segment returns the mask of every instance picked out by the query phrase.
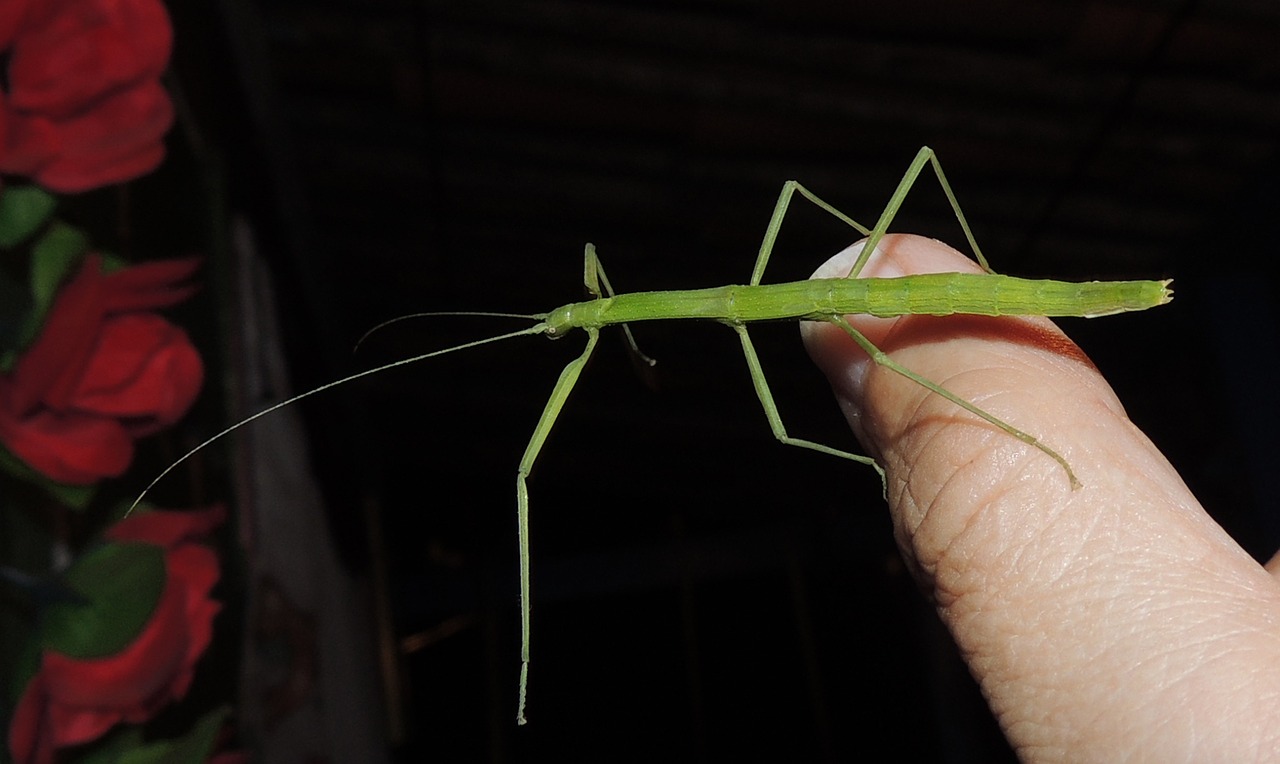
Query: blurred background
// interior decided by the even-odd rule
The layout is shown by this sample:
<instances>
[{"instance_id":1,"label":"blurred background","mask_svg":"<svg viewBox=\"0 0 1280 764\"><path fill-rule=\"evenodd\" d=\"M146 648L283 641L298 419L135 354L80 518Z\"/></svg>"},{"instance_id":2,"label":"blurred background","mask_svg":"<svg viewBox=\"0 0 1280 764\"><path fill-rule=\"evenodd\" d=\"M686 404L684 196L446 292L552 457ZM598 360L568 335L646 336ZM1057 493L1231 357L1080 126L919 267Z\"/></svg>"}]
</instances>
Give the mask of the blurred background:
<instances>
[{"instance_id":1,"label":"blurred background","mask_svg":"<svg viewBox=\"0 0 1280 764\"><path fill-rule=\"evenodd\" d=\"M478 0L216 0L171 4L177 37L170 83L181 111L164 174L199 172L216 203L210 249L226 407L210 404L186 427L193 443L274 400L380 363L522 327L518 320L430 317L392 325L351 350L372 325L408 313L445 310L542 312L582 298L582 245L593 242L620 292L745 283L782 181L796 178L854 218L871 225L920 145L936 149L985 253L998 271L1031 278L1175 278L1176 301L1151 313L1060 322L1114 384L1124 404L1220 522L1260 560L1280 545L1275 344L1280 93L1280 8L1265 0L1084 2L985 0L963 3L716 0L683 3ZM1012 758L949 640L899 562L875 474L862 467L776 443L759 408L735 337L721 325L659 322L635 327L640 346L660 363L641 376L618 338L604 337L531 478L534 621L528 727L514 726L519 647L514 471L558 372L583 341L511 340L375 376L295 406L298 429L236 439L230 457L248 556L331 561L306 586L249 566L250 599L228 626L248 628L245 658L271 690L256 694L271 760L349 760L314 730L363 746L369 760L715 761L772 756L794 761L843 761L889 746L899 761L998 761ZM858 448L790 322L752 330L790 433L843 448ZM858 235L801 202L788 219L764 280L799 280ZM963 243L959 228L931 175L912 192L892 228ZM266 531L282 503L302 504L300 518ZM343 637L325 628L326 607L345 611ZM297 714L312 714L311 733L284 734ZM354 684L335 680L329 664L353 667Z\"/></svg>"}]
</instances>

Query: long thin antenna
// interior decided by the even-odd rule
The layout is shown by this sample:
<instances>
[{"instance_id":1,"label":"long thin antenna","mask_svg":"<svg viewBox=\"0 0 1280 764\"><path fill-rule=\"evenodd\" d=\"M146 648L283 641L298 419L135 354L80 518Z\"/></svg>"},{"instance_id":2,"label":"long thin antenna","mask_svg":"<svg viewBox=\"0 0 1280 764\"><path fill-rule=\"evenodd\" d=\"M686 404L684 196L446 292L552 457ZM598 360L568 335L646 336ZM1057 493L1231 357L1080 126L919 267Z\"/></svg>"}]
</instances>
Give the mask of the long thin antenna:
<instances>
[{"instance_id":1,"label":"long thin antenna","mask_svg":"<svg viewBox=\"0 0 1280 764\"><path fill-rule=\"evenodd\" d=\"M359 350L360 346L373 334L386 327L396 323L408 320L428 317L457 316L511 318L538 321L546 319L548 314L524 314L501 312L479 311L434 311L409 314L404 315L381 322L367 331L358 339L353 348L353 353Z\"/></svg>"},{"instance_id":2,"label":"long thin antenna","mask_svg":"<svg viewBox=\"0 0 1280 764\"><path fill-rule=\"evenodd\" d=\"M192 456L214 442L255 420L311 396L364 377L445 354L517 337L545 333L546 325L540 321L537 325L520 330L402 359L353 374L325 384L277 403L226 428L202 442L168 466L147 485L126 511L125 518L135 510L146 496L162 479ZM476 315L496 315L492 314L471 314Z\"/></svg>"}]
</instances>

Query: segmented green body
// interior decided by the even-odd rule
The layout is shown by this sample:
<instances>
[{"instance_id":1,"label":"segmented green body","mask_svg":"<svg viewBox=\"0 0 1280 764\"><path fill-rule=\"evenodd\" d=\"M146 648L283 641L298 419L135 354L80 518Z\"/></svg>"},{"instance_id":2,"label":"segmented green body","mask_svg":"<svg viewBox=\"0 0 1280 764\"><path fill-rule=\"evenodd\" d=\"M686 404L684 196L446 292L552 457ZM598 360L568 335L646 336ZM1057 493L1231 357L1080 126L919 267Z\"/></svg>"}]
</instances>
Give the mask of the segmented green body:
<instances>
[{"instance_id":1,"label":"segmented green body","mask_svg":"<svg viewBox=\"0 0 1280 764\"><path fill-rule=\"evenodd\" d=\"M992 274L940 273L897 278L821 279L777 284L725 286L691 290L627 293L566 305L549 313L545 321L547 334L557 336L573 328L594 328L646 320L703 319L732 323L795 319L828 319L834 316L864 314L885 317L913 314L939 315L966 314L991 316L1022 315L1095 317L1150 308L1170 301L1169 281L1071 282L1026 279Z\"/></svg>"}]
</instances>

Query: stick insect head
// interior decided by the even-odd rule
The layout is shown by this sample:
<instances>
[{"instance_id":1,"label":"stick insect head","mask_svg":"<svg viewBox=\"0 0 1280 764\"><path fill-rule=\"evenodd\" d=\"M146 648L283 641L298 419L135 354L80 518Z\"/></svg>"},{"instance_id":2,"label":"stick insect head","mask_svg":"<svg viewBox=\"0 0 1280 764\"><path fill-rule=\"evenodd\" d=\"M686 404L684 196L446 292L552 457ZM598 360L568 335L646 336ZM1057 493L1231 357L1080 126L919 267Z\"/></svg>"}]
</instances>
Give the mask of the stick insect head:
<instances>
[{"instance_id":1,"label":"stick insect head","mask_svg":"<svg viewBox=\"0 0 1280 764\"><path fill-rule=\"evenodd\" d=\"M569 304L556 309L547 314L543 321L545 335L549 338L556 339L563 337L572 329L581 326L574 313L576 304Z\"/></svg>"}]
</instances>

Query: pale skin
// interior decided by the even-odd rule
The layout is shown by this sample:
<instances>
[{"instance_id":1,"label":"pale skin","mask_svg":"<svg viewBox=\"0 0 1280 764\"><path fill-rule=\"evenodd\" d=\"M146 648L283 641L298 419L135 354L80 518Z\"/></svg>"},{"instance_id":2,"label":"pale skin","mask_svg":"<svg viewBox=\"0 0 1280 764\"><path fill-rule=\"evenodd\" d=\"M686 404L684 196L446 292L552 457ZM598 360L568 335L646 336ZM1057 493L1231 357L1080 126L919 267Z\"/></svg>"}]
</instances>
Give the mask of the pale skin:
<instances>
[{"instance_id":1,"label":"pale skin","mask_svg":"<svg viewBox=\"0 0 1280 764\"><path fill-rule=\"evenodd\" d=\"M908 564L934 601L1013 747L1025 762L1274 761L1280 753L1280 561L1259 565L1210 518L1152 443L1132 424L1106 382L1074 345L1047 319L907 316L890 319L850 316L849 321L900 363L1004 419L1049 439L1074 468L1083 486L1072 491L1056 462L903 378L874 365L839 326L802 323L803 337L865 448L884 465L896 540ZM938 242L913 236L888 236L861 275L881 277L943 271L977 271L977 264ZM846 274L857 253L847 249L815 273L826 278Z\"/></svg>"}]
</instances>

